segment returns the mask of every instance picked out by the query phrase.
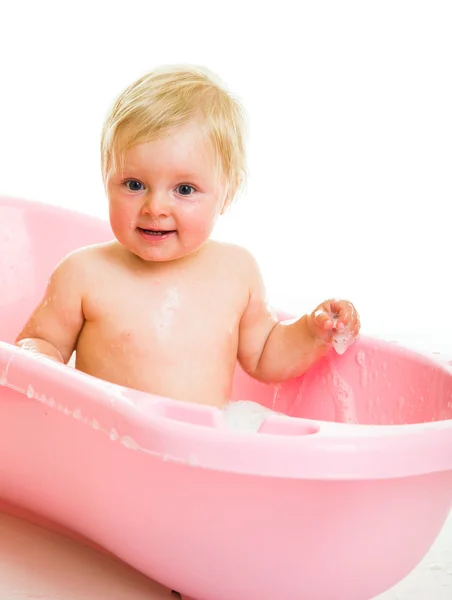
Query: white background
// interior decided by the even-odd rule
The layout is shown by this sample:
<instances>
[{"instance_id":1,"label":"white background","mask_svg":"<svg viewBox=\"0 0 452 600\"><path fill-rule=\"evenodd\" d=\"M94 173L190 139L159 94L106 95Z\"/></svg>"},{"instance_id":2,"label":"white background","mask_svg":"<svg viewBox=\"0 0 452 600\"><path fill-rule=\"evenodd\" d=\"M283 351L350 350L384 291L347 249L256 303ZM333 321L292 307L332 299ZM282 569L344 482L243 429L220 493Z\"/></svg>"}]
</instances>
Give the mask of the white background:
<instances>
[{"instance_id":1,"label":"white background","mask_svg":"<svg viewBox=\"0 0 452 600\"><path fill-rule=\"evenodd\" d=\"M434 335L440 344L452 333L450 269L450 205L452 197L452 7L449 1L271 2L198 1L23 2L11 0L0 5L0 193L59 204L98 215L106 215L106 202L100 176L98 147L102 122L115 97L133 80L156 65L172 63L200 63L216 71L247 108L249 126L249 178L246 192L237 202L234 210L221 222L215 235L246 245L259 258L273 303L296 313L312 309L321 301L335 295L351 298L362 315L363 332L391 338L406 334Z\"/></svg>"},{"instance_id":2,"label":"white background","mask_svg":"<svg viewBox=\"0 0 452 600\"><path fill-rule=\"evenodd\" d=\"M361 313L363 332L400 340L428 340L431 349L452 353L452 295L450 279L452 177L452 2L434 1L287 2L208 1L32 2L0 1L0 194L19 196L61 205L105 217L107 213L99 166L99 133L108 108L126 85L157 64L200 63L217 72L245 106L249 121L249 177L247 189L218 227L215 236L243 244L255 253L262 267L272 303L296 313L308 311L330 296L350 297ZM435 587L430 596L440 597Z\"/></svg>"}]
</instances>

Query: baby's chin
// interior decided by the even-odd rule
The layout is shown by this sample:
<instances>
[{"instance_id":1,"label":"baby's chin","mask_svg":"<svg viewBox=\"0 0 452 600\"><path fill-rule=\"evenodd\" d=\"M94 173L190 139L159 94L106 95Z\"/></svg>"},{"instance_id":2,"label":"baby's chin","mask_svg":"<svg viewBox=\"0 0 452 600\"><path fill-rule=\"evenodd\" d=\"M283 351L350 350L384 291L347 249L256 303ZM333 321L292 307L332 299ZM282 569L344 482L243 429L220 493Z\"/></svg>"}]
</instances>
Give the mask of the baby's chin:
<instances>
[{"instance_id":1,"label":"baby's chin","mask_svg":"<svg viewBox=\"0 0 452 600\"><path fill-rule=\"evenodd\" d=\"M121 244L127 251L145 263L160 263L158 264L171 263L191 259L198 255L206 244L206 242L204 242L194 247L186 248L181 248L178 250L166 252L162 251L143 251L142 249L136 248L123 244Z\"/></svg>"}]
</instances>

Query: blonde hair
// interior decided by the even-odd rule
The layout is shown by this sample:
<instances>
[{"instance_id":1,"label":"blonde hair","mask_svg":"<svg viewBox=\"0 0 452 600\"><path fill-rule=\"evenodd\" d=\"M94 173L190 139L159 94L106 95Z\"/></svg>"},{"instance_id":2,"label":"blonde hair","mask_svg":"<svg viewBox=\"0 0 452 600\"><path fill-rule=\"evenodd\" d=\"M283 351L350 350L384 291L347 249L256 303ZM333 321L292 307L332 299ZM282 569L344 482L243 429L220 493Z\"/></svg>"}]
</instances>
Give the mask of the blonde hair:
<instances>
[{"instance_id":1,"label":"blonde hair","mask_svg":"<svg viewBox=\"0 0 452 600\"><path fill-rule=\"evenodd\" d=\"M121 168L124 153L134 145L151 141L166 134L171 128L182 125L197 116L201 116L206 132L212 143L221 173L225 177L233 196L242 182L246 172L244 142L244 121L242 108L238 100L225 90L214 74L202 67L163 67L152 71L131 84L118 98L107 117L103 127L101 141L101 159L102 175L105 183L108 174Z\"/></svg>"}]
</instances>

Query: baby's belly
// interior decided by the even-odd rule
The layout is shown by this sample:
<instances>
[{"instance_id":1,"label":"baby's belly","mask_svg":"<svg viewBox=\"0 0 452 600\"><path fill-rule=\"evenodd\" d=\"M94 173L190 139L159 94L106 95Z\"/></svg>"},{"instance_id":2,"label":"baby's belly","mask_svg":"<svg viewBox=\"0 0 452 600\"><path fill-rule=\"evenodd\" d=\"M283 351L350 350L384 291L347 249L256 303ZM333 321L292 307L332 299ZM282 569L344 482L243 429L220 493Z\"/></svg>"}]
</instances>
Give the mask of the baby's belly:
<instances>
[{"instance_id":1,"label":"baby's belly","mask_svg":"<svg viewBox=\"0 0 452 600\"><path fill-rule=\"evenodd\" d=\"M115 384L178 400L221 407L226 403L231 393L232 381L236 360L236 349L232 348L207 352L198 350L194 347L190 353L173 351L170 356L164 352L160 353L152 351L144 355L142 351L135 352L130 348L112 348L111 345L93 344L86 339L79 342L76 352L76 368L90 375Z\"/></svg>"}]
</instances>

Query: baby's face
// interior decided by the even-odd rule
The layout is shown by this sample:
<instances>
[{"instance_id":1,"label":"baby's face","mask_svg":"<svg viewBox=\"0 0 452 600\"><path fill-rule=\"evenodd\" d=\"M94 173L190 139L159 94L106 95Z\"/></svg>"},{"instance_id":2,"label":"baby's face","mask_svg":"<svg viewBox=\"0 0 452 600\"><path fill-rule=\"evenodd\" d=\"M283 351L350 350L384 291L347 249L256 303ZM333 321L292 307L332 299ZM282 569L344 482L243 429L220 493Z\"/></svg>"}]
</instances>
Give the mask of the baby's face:
<instances>
[{"instance_id":1,"label":"baby's face","mask_svg":"<svg viewBox=\"0 0 452 600\"><path fill-rule=\"evenodd\" d=\"M217 177L214 152L197 121L192 121L175 129L166 137L132 147L124 156L124 172L109 175L106 182L111 226L117 240L134 254L146 261L166 261L181 258L199 249L210 235L217 219L226 206L227 186Z\"/></svg>"}]
</instances>

